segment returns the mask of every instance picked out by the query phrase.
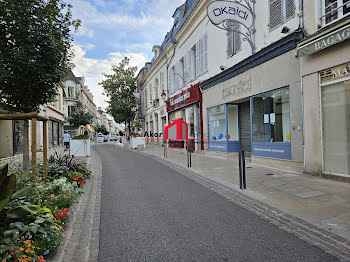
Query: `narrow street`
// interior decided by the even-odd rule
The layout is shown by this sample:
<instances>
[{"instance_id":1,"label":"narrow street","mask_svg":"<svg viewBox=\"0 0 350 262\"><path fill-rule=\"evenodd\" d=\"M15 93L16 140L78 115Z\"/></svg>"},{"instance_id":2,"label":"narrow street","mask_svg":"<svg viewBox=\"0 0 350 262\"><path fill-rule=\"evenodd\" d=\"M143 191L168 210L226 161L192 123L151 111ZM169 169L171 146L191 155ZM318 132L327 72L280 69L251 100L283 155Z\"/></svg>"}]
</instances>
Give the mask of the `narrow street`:
<instances>
[{"instance_id":1,"label":"narrow street","mask_svg":"<svg viewBox=\"0 0 350 262\"><path fill-rule=\"evenodd\" d=\"M138 153L123 149L110 144L101 144L94 147L102 159L103 173L101 208L100 241L99 261L318 261L338 261L336 258L282 230L186 177L163 165Z\"/></svg>"}]
</instances>

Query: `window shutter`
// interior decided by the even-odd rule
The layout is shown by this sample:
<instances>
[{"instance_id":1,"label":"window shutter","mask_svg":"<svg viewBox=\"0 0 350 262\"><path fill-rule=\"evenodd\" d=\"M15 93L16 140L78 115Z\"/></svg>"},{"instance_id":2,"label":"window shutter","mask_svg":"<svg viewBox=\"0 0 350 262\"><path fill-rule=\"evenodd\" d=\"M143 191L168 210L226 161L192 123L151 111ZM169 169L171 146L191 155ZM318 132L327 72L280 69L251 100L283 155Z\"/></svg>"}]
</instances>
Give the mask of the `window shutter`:
<instances>
[{"instance_id":1,"label":"window shutter","mask_svg":"<svg viewBox=\"0 0 350 262\"><path fill-rule=\"evenodd\" d=\"M204 51L203 46L203 38L201 38L199 42L200 52L200 56L199 67L199 71L201 75L203 72L203 52L204 54L203 49Z\"/></svg>"},{"instance_id":2,"label":"window shutter","mask_svg":"<svg viewBox=\"0 0 350 262\"><path fill-rule=\"evenodd\" d=\"M169 73L167 74L169 74L168 79L169 77L168 89L169 87L169 92L171 95L172 91L173 80L172 77L172 69L170 69Z\"/></svg>"},{"instance_id":3,"label":"window shutter","mask_svg":"<svg viewBox=\"0 0 350 262\"><path fill-rule=\"evenodd\" d=\"M241 46L241 37L240 33L236 33L238 32L234 33L234 40L233 38L234 44L234 54L235 54L240 50ZM237 22L233 24L234 30L239 31L240 31L240 27L239 22L238 24Z\"/></svg>"},{"instance_id":4,"label":"window shutter","mask_svg":"<svg viewBox=\"0 0 350 262\"><path fill-rule=\"evenodd\" d=\"M184 70L183 74L184 72L184 78L186 84L188 81L187 75L188 67L187 68L188 63L188 59L187 52L184 56Z\"/></svg>"},{"instance_id":5,"label":"window shutter","mask_svg":"<svg viewBox=\"0 0 350 262\"><path fill-rule=\"evenodd\" d=\"M164 90L164 72L160 72L160 84L161 90Z\"/></svg>"},{"instance_id":6,"label":"window shutter","mask_svg":"<svg viewBox=\"0 0 350 262\"><path fill-rule=\"evenodd\" d=\"M281 24L282 24L282 0L270 0L270 20L269 24L270 28L270 30L273 29Z\"/></svg>"},{"instance_id":7,"label":"window shutter","mask_svg":"<svg viewBox=\"0 0 350 262\"><path fill-rule=\"evenodd\" d=\"M205 73L208 69L208 56L207 52L208 40L208 35L206 34L203 39L203 44L204 42L203 49L204 52L203 57L203 70Z\"/></svg>"},{"instance_id":8,"label":"window shutter","mask_svg":"<svg viewBox=\"0 0 350 262\"><path fill-rule=\"evenodd\" d=\"M196 45L196 49L195 64L196 72L196 76L197 78L200 74L199 68L200 66L199 67L200 59L200 41L198 41Z\"/></svg>"},{"instance_id":9,"label":"window shutter","mask_svg":"<svg viewBox=\"0 0 350 262\"><path fill-rule=\"evenodd\" d=\"M186 55L187 57L187 66L185 74L186 78L187 81L185 82L189 82L191 79L191 68L192 70L191 65L191 50L189 50Z\"/></svg>"},{"instance_id":10,"label":"window shutter","mask_svg":"<svg viewBox=\"0 0 350 262\"><path fill-rule=\"evenodd\" d=\"M233 54L233 34L234 34L233 32L229 30L226 34L227 38L227 57L231 57ZM229 27L231 27L232 26L230 22Z\"/></svg>"},{"instance_id":11,"label":"window shutter","mask_svg":"<svg viewBox=\"0 0 350 262\"><path fill-rule=\"evenodd\" d=\"M192 81L193 80L196 78L196 66L195 68L196 62L196 53L194 48L191 49L190 54L190 60L191 74L190 76Z\"/></svg>"},{"instance_id":12,"label":"window shutter","mask_svg":"<svg viewBox=\"0 0 350 262\"><path fill-rule=\"evenodd\" d=\"M288 20L294 16L295 12L295 5L294 0L285 0L285 1L286 8L285 6L286 13L285 11L286 15L286 20Z\"/></svg>"}]
</instances>

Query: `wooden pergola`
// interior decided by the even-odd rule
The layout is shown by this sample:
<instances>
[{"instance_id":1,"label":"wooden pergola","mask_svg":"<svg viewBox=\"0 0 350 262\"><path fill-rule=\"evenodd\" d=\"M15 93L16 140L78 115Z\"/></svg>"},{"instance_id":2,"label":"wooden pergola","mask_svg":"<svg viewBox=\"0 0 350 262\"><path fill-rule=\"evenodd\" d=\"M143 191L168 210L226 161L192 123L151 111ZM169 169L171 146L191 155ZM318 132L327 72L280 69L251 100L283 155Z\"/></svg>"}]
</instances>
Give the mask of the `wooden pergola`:
<instances>
[{"instance_id":1,"label":"wooden pergola","mask_svg":"<svg viewBox=\"0 0 350 262\"><path fill-rule=\"evenodd\" d=\"M32 170L35 170L37 165L37 121L43 121L43 160L44 176L47 177L48 165L48 145L47 136L48 138L47 129L47 123L49 119L34 112L32 113L11 113L8 111L0 109L0 120L24 120L23 139L23 166L25 170L29 170L29 120L33 121L32 122L32 139L31 143L32 159Z\"/></svg>"}]
</instances>

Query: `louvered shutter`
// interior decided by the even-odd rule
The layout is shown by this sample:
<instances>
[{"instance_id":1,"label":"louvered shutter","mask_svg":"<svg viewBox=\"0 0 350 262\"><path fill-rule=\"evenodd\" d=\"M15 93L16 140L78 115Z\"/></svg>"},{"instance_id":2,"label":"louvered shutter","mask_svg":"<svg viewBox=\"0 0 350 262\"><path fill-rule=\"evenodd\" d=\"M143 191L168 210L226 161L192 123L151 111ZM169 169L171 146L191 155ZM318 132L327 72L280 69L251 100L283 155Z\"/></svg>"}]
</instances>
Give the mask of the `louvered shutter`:
<instances>
[{"instance_id":1,"label":"louvered shutter","mask_svg":"<svg viewBox=\"0 0 350 262\"><path fill-rule=\"evenodd\" d=\"M191 74L190 79L193 80L196 78L196 66L195 68L196 62L196 54L194 49L192 48L190 52L190 60Z\"/></svg>"},{"instance_id":2,"label":"louvered shutter","mask_svg":"<svg viewBox=\"0 0 350 262\"><path fill-rule=\"evenodd\" d=\"M206 72L208 68L208 53L207 51L208 47L207 49L208 43L208 35L206 34L203 39L203 72Z\"/></svg>"},{"instance_id":3,"label":"louvered shutter","mask_svg":"<svg viewBox=\"0 0 350 262\"><path fill-rule=\"evenodd\" d=\"M192 65L191 60L192 58L191 53L191 49L190 49L187 54L188 58L188 70L187 74L188 82L191 81L192 75Z\"/></svg>"},{"instance_id":4,"label":"louvered shutter","mask_svg":"<svg viewBox=\"0 0 350 262\"><path fill-rule=\"evenodd\" d=\"M285 6L286 20L288 20L294 16L295 12L295 5L294 1L296 0L285 0Z\"/></svg>"},{"instance_id":5,"label":"louvered shutter","mask_svg":"<svg viewBox=\"0 0 350 262\"><path fill-rule=\"evenodd\" d=\"M173 72L172 74L173 69L170 69L169 74L168 72L169 76L168 75L169 81L168 85L169 89L169 93L172 94L173 92L172 93L173 87Z\"/></svg>"},{"instance_id":6,"label":"louvered shutter","mask_svg":"<svg viewBox=\"0 0 350 262\"><path fill-rule=\"evenodd\" d=\"M188 59L187 52L184 56L184 79L186 84L188 82L187 73L188 69L187 67L188 63Z\"/></svg>"},{"instance_id":7,"label":"louvered shutter","mask_svg":"<svg viewBox=\"0 0 350 262\"><path fill-rule=\"evenodd\" d=\"M241 37L240 33L235 32L234 35L233 43L234 45L234 54L235 54L240 50L241 46ZM240 31L240 24L236 22L233 25L234 30L236 31Z\"/></svg>"},{"instance_id":8,"label":"louvered shutter","mask_svg":"<svg viewBox=\"0 0 350 262\"><path fill-rule=\"evenodd\" d=\"M200 52L200 56L199 67L199 71L201 75L203 72L203 52L204 54L203 49L204 51L203 44L203 38L201 38L199 42Z\"/></svg>"},{"instance_id":9,"label":"louvered shutter","mask_svg":"<svg viewBox=\"0 0 350 262\"><path fill-rule=\"evenodd\" d=\"M200 64L199 66L200 62L200 41L198 41L196 45L196 53L195 60L196 76L198 77L200 74Z\"/></svg>"},{"instance_id":10,"label":"louvered shutter","mask_svg":"<svg viewBox=\"0 0 350 262\"><path fill-rule=\"evenodd\" d=\"M164 90L164 72L160 72L160 84L161 90Z\"/></svg>"},{"instance_id":11,"label":"louvered shutter","mask_svg":"<svg viewBox=\"0 0 350 262\"><path fill-rule=\"evenodd\" d=\"M233 37L234 33L230 30L228 30L227 34L226 32L227 40L227 57L231 57L234 53L233 46ZM232 26L230 22L228 22L228 25L231 30L231 28Z\"/></svg>"},{"instance_id":12,"label":"louvered shutter","mask_svg":"<svg viewBox=\"0 0 350 262\"><path fill-rule=\"evenodd\" d=\"M281 24L282 24L282 0L270 0L270 21L269 23L270 29L273 29Z\"/></svg>"}]
</instances>

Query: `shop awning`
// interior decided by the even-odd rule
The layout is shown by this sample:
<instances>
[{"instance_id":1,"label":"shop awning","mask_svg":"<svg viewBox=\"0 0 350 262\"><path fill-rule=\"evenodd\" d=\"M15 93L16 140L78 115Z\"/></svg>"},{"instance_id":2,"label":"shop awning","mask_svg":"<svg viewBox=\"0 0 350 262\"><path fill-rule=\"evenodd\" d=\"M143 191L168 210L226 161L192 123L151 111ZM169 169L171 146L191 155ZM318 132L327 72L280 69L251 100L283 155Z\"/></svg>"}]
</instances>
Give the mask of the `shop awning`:
<instances>
[{"instance_id":1,"label":"shop awning","mask_svg":"<svg viewBox=\"0 0 350 262\"><path fill-rule=\"evenodd\" d=\"M331 46L346 40L350 38L350 24L319 38L311 42L305 44L301 44L301 45L298 49L298 56L300 57L309 55L327 48Z\"/></svg>"}]
</instances>

